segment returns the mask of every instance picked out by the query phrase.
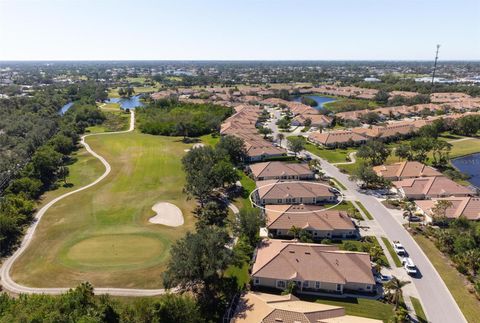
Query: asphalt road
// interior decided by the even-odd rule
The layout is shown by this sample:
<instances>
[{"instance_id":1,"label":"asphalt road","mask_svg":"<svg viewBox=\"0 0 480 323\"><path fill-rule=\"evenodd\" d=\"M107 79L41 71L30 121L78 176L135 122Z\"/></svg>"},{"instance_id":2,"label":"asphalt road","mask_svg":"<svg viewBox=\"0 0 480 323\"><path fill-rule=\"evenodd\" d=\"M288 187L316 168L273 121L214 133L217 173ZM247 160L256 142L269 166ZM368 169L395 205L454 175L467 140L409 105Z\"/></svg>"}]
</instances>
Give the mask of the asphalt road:
<instances>
[{"instance_id":1,"label":"asphalt road","mask_svg":"<svg viewBox=\"0 0 480 323\"><path fill-rule=\"evenodd\" d=\"M421 298L423 306L429 321L436 323L448 323L467 322L460 309L440 276L427 257L415 241L400 223L390 215L388 211L375 197L359 192L356 183L349 180L349 176L340 172L336 167L324 160L310 153L304 152L312 157L319 160L323 169L329 175L334 177L344 185L348 190L347 195L353 196L365 206L375 219L384 231L390 240L397 240L401 242L418 268L420 275L412 280Z\"/></svg>"}]
</instances>

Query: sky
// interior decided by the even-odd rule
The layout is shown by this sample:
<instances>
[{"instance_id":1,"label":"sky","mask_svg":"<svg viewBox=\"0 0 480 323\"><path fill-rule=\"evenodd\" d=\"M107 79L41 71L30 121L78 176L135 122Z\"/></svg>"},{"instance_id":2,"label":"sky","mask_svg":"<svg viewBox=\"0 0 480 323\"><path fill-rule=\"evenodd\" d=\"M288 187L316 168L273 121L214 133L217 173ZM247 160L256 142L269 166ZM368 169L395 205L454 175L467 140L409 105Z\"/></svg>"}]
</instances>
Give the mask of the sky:
<instances>
[{"instance_id":1,"label":"sky","mask_svg":"<svg viewBox=\"0 0 480 323\"><path fill-rule=\"evenodd\" d=\"M436 44L441 44L439 60L480 60L480 0L225 0L0 0L0 60L433 60Z\"/></svg>"}]
</instances>

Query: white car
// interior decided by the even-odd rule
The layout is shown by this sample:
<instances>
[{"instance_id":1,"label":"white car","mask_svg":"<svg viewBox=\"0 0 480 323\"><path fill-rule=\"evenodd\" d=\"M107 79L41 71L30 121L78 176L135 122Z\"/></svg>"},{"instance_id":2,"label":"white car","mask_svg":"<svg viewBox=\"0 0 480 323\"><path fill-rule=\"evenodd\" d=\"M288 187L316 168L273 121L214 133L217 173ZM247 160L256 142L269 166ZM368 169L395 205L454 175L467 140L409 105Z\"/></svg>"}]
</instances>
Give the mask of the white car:
<instances>
[{"instance_id":1,"label":"white car","mask_svg":"<svg viewBox=\"0 0 480 323\"><path fill-rule=\"evenodd\" d=\"M416 275L418 271L417 268L410 257L406 257L402 259L402 263L406 271L409 275L414 276Z\"/></svg>"},{"instance_id":2,"label":"white car","mask_svg":"<svg viewBox=\"0 0 480 323\"><path fill-rule=\"evenodd\" d=\"M394 250L398 255L402 256L406 255L406 251L403 246L404 245L400 244L397 240L397 242L394 242L393 245Z\"/></svg>"}]
</instances>

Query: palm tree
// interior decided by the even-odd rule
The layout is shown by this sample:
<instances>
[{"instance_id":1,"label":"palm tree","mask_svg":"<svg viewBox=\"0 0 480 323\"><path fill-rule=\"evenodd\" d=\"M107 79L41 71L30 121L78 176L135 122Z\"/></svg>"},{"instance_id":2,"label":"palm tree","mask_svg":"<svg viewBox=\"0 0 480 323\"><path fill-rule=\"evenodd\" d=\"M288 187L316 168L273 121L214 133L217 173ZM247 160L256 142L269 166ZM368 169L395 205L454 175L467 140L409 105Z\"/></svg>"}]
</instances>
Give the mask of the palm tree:
<instances>
[{"instance_id":1,"label":"palm tree","mask_svg":"<svg viewBox=\"0 0 480 323\"><path fill-rule=\"evenodd\" d=\"M384 285L385 286L385 290L388 291L389 295L390 301L391 302L395 304L395 310L397 310L400 304L400 300L402 299L402 288L406 285L410 283L409 281L402 281L397 278L397 277L393 276L391 280Z\"/></svg>"},{"instance_id":2,"label":"palm tree","mask_svg":"<svg viewBox=\"0 0 480 323\"><path fill-rule=\"evenodd\" d=\"M445 219L447 210L453 206L453 205L452 201L448 200L437 200L434 207L431 210L432 214L432 222L436 222L440 220L441 219Z\"/></svg>"},{"instance_id":3,"label":"palm tree","mask_svg":"<svg viewBox=\"0 0 480 323\"><path fill-rule=\"evenodd\" d=\"M408 201L404 203L403 208L404 212L403 215L404 219L406 216L408 219L408 224L410 228L411 221L410 220L413 215L413 213L416 209L416 207L414 203Z\"/></svg>"},{"instance_id":4,"label":"palm tree","mask_svg":"<svg viewBox=\"0 0 480 323\"><path fill-rule=\"evenodd\" d=\"M293 235L293 238L296 239L300 236L302 229L298 227L294 226L293 226L289 229L288 233L291 235Z\"/></svg>"},{"instance_id":5,"label":"palm tree","mask_svg":"<svg viewBox=\"0 0 480 323\"><path fill-rule=\"evenodd\" d=\"M277 140L279 141L280 147L282 143L282 142L285 138L285 135L282 133L278 133L277 136Z\"/></svg>"}]
</instances>

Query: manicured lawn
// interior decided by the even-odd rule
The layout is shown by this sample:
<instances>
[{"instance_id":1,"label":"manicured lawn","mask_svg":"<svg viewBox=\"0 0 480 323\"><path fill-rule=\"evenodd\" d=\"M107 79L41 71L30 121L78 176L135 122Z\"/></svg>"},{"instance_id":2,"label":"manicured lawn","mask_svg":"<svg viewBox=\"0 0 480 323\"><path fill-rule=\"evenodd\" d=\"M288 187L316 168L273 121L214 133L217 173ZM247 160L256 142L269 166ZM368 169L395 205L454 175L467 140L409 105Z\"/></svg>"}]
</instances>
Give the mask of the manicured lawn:
<instances>
[{"instance_id":1,"label":"manicured lawn","mask_svg":"<svg viewBox=\"0 0 480 323\"><path fill-rule=\"evenodd\" d=\"M382 320L385 322L389 322L393 317L393 305L383 303L377 300L366 299L362 298L345 298L323 297L304 296L300 296L301 299L309 301L313 301L324 304L344 307L347 315L351 315L365 317Z\"/></svg>"},{"instance_id":2,"label":"manicured lawn","mask_svg":"<svg viewBox=\"0 0 480 323\"><path fill-rule=\"evenodd\" d=\"M241 267L230 265L225 272L225 276L228 277L235 277L237 281L237 284L240 289L242 289L249 283L250 279L249 272L248 273L249 268L249 264L248 263L244 263Z\"/></svg>"},{"instance_id":3,"label":"manicured lawn","mask_svg":"<svg viewBox=\"0 0 480 323\"><path fill-rule=\"evenodd\" d=\"M191 145L183 144L179 138L146 135L135 132L108 136L95 136L86 138L91 147L111 164L112 171L102 182L91 188L66 198L49 209L39 224L32 243L15 264L12 271L13 279L28 286L49 287L74 287L85 280L99 287L157 288L162 286L162 277L172 242L194 228L194 219L191 212L195 205L194 200L187 200L182 190L185 181L180 159ZM70 166L69 182L75 185L71 188L63 188L47 193L44 202L64 191L77 188L97 178L105 170L100 162L81 150L77 155L78 161ZM182 210L186 224L176 228L153 224L147 221L154 213L150 208L159 201L171 202Z\"/></svg>"},{"instance_id":4,"label":"manicured lawn","mask_svg":"<svg viewBox=\"0 0 480 323\"><path fill-rule=\"evenodd\" d=\"M347 188L340 182L335 179L332 178L332 180L335 184L340 190L347 190Z\"/></svg>"},{"instance_id":5,"label":"manicured lawn","mask_svg":"<svg viewBox=\"0 0 480 323\"><path fill-rule=\"evenodd\" d=\"M239 170L239 174L241 177L240 181L242 185L244 191L241 197L238 197L234 202L235 205L239 208L245 208L250 209L248 208L253 208L252 204L249 198L250 193L257 188L254 180L247 176L244 172Z\"/></svg>"},{"instance_id":6,"label":"manicured lawn","mask_svg":"<svg viewBox=\"0 0 480 323\"><path fill-rule=\"evenodd\" d=\"M159 88L158 86L147 86L145 87L141 86L139 87L134 87L135 94L150 93L157 92ZM109 90L108 95L109 98L118 98L120 97L118 93L118 88L113 88Z\"/></svg>"},{"instance_id":7,"label":"manicured lawn","mask_svg":"<svg viewBox=\"0 0 480 323\"><path fill-rule=\"evenodd\" d=\"M447 286L458 305L466 318L468 322L478 322L478 318L480 317L480 301L472 294L468 292L465 282L465 278L453 267L449 264L449 260L435 247L434 243L424 236L418 234L413 236L416 241L422 249L438 272Z\"/></svg>"},{"instance_id":8,"label":"manicured lawn","mask_svg":"<svg viewBox=\"0 0 480 323\"><path fill-rule=\"evenodd\" d=\"M386 246L387 249L394 262L397 267L402 267L401 261L400 260L397 254L393 248L393 246L389 240L385 237L381 237L382 240Z\"/></svg>"},{"instance_id":9,"label":"manicured lawn","mask_svg":"<svg viewBox=\"0 0 480 323\"><path fill-rule=\"evenodd\" d=\"M480 139L468 139L470 140L466 140L450 143L452 144L452 148L450 154L451 159L458 157L480 152Z\"/></svg>"},{"instance_id":10,"label":"manicured lawn","mask_svg":"<svg viewBox=\"0 0 480 323\"><path fill-rule=\"evenodd\" d=\"M322 158L327 160L328 162L333 163L346 162L346 157L352 152L356 151L357 150L353 148L339 149L341 148L335 149L331 149L321 148L307 142L305 146L305 149L310 152Z\"/></svg>"},{"instance_id":11,"label":"manicured lawn","mask_svg":"<svg viewBox=\"0 0 480 323\"><path fill-rule=\"evenodd\" d=\"M357 201L356 202L358 206L363 212L367 218L367 219L372 220L373 220L373 218L369 211L367 211L367 210L361 202Z\"/></svg>"},{"instance_id":12,"label":"manicured lawn","mask_svg":"<svg viewBox=\"0 0 480 323\"><path fill-rule=\"evenodd\" d=\"M345 110L345 108L349 108L354 107L353 111L354 110L371 109L378 107L378 104L375 102L370 100L356 99L342 98L338 98L338 101L328 102L323 105L327 109L334 112Z\"/></svg>"},{"instance_id":13,"label":"manicured lawn","mask_svg":"<svg viewBox=\"0 0 480 323\"><path fill-rule=\"evenodd\" d=\"M201 140L204 144L209 145L213 147L220 141L221 136L220 135L216 135L214 136L211 134L207 134L209 135L204 135L200 137Z\"/></svg>"},{"instance_id":14,"label":"manicured lawn","mask_svg":"<svg viewBox=\"0 0 480 323\"><path fill-rule=\"evenodd\" d=\"M105 104L101 109L105 115L107 119L100 125L94 126L88 128L88 132L92 133L109 132L120 131L127 130L129 125L130 118L130 114L126 113L122 110L120 110L118 103Z\"/></svg>"},{"instance_id":15,"label":"manicured lawn","mask_svg":"<svg viewBox=\"0 0 480 323\"><path fill-rule=\"evenodd\" d=\"M418 299L414 297L410 297L410 299L414 308L416 315L418 319L419 323L426 323L428 322L422 306L419 299Z\"/></svg>"}]
</instances>

